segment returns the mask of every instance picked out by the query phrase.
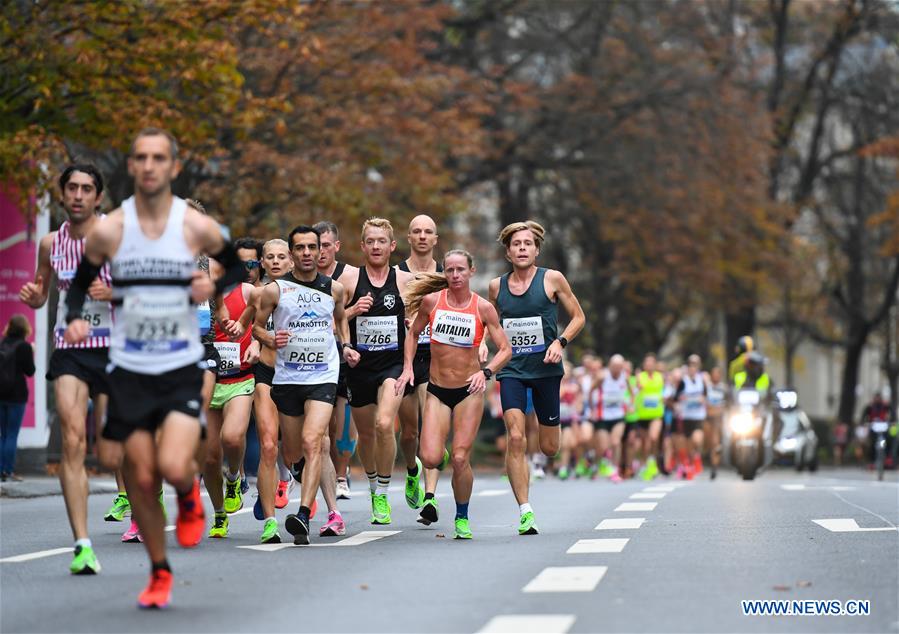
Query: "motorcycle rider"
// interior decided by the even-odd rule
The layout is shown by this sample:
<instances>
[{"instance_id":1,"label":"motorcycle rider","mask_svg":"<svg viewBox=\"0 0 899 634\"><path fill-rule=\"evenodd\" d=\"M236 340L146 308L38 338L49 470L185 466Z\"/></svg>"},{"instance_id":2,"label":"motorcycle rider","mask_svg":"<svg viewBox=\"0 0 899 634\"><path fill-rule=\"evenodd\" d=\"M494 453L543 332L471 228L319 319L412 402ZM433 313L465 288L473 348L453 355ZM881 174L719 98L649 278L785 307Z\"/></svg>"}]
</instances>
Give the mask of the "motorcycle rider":
<instances>
[{"instance_id":1,"label":"motorcycle rider","mask_svg":"<svg viewBox=\"0 0 899 634\"><path fill-rule=\"evenodd\" d=\"M880 421L890 423L891 427L886 436L887 447L885 464L886 468L893 468L893 445L896 441L895 432L896 413L888 402L884 399L883 394L879 391L874 394L872 401L865 408L862 413L860 425L868 428L872 422ZM874 463L874 435L868 432L866 435L870 462ZM860 444L856 447L859 455L863 449Z\"/></svg>"},{"instance_id":2,"label":"motorcycle rider","mask_svg":"<svg viewBox=\"0 0 899 634\"><path fill-rule=\"evenodd\" d=\"M748 336L743 336L738 339L735 349L736 357L728 364L728 381L733 383L735 375L745 369L747 356L754 351L755 347L752 337Z\"/></svg>"}]
</instances>

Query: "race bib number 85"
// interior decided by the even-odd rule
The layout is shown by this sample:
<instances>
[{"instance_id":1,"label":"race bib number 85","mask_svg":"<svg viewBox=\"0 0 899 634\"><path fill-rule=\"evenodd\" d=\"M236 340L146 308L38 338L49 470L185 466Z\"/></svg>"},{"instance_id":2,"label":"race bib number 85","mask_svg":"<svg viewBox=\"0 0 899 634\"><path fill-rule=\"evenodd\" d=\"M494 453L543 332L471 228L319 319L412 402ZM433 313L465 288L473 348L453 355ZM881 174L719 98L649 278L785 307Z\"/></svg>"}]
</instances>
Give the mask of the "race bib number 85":
<instances>
[{"instance_id":1,"label":"race bib number 85","mask_svg":"<svg viewBox=\"0 0 899 634\"><path fill-rule=\"evenodd\" d=\"M503 319L503 328L509 339L512 349L513 356L543 352L546 348L543 330L542 317L535 317Z\"/></svg>"}]
</instances>

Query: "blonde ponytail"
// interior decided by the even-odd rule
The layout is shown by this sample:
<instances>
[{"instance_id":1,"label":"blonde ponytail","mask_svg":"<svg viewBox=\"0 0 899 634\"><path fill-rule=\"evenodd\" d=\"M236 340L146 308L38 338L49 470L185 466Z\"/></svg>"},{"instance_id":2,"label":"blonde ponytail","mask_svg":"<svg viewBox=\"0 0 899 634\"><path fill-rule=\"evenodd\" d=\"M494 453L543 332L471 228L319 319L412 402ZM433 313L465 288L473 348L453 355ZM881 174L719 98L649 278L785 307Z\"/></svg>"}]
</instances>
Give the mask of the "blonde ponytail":
<instances>
[{"instance_id":1,"label":"blonde ponytail","mask_svg":"<svg viewBox=\"0 0 899 634\"><path fill-rule=\"evenodd\" d=\"M408 315L415 315L418 311L425 296L438 291L448 288L448 281L443 273L419 273L406 286L406 296L404 299Z\"/></svg>"}]
</instances>

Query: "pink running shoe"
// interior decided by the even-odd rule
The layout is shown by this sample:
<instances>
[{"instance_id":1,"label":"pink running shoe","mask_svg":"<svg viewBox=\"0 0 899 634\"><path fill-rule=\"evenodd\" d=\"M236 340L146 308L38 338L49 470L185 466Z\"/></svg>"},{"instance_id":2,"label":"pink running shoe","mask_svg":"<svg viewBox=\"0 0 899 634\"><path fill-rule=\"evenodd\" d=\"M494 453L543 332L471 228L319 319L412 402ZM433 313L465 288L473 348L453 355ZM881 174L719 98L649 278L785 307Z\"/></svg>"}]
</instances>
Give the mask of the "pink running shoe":
<instances>
[{"instance_id":1,"label":"pink running shoe","mask_svg":"<svg viewBox=\"0 0 899 634\"><path fill-rule=\"evenodd\" d=\"M330 511L328 514L328 522L320 528L320 537L331 536L344 536L346 533L346 527L343 519L339 512L335 511Z\"/></svg>"},{"instance_id":2,"label":"pink running shoe","mask_svg":"<svg viewBox=\"0 0 899 634\"><path fill-rule=\"evenodd\" d=\"M614 483L620 483L623 481L620 475L619 474L617 469L615 469L615 471L609 476L609 480Z\"/></svg>"},{"instance_id":3,"label":"pink running shoe","mask_svg":"<svg viewBox=\"0 0 899 634\"><path fill-rule=\"evenodd\" d=\"M129 529L124 532L120 540L124 543L142 543L143 541L142 536L141 536L136 522L132 519Z\"/></svg>"}]
</instances>

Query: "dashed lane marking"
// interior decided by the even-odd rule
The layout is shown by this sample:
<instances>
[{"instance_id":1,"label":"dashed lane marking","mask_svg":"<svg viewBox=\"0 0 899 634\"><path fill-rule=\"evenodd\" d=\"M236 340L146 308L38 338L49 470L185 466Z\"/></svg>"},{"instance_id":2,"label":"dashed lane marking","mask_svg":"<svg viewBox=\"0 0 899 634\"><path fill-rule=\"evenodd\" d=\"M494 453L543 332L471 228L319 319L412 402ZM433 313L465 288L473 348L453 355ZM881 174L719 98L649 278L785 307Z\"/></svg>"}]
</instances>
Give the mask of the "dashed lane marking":
<instances>
[{"instance_id":1,"label":"dashed lane marking","mask_svg":"<svg viewBox=\"0 0 899 634\"><path fill-rule=\"evenodd\" d=\"M594 590L607 571L607 566L567 566L565 567L548 567L543 570L521 590L526 593L555 592L589 592Z\"/></svg>"},{"instance_id":2,"label":"dashed lane marking","mask_svg":"<svg viewBox=\"0 0 899 634\"><path fill-rule=\"evenodd\" d=\"M539 633L546 634L566 634L573 625L576 619L575 615L561 615L528 614L524 615L506 615L493 617L477 634L512 634L516 633L533 634Z\"/></svg>"},{"instance_id":3,"label":"dashed lane marking","mask_svg":"<svg viewBox=\"0 0 899 634\"><path fill-rule=\"evenodd\" d=\"M621 552L629 541L627 538L613 538L609 539L580 539L566 551L569 554L617 553Z\"/></svg>"},{"instance_id":4,"label":"dashed lane marking","mask_svg":"<svg viewBox=\"0 0 899 634\"><path fill-rule=\"evenodd\" d=\"M635 493L629 496L629 499L661 499L665 497L668 493L657 492L652 492L648 493Z\"/></svg>"},{"instance_id":5,"label":"dashed lane marking","mask_svg":"<svg viewBox=\"0 0 899 634\"><path fill-rule=\"evenodd\" d=\"M615 518L613 519L604 519L596 526L594 530L606 530L629 529L639 529L645 521L645 518Z\"/></svg>"},{"instance_id":6,"label":"dashed lane marking","mask_svg":"<svg viewBox=\"0 0 899 634\"><path fill-rule=\"evenodd\" d=\"M52 549L8 557L0 559L0 563L19 563L56 555L73 552L74 548L72 547L62 547L60 548Z\"/></svg>"},{"instance_id":7,"label":"dashed lane marking","mask_svg":"<svg viewBox=\"0 0 899 634\"><path fill-rule=\"evenodd\" d=\"M847 532L873 532L896 531L897 527L878 527L866 528L860 527L855 519L849 518L830 518L828 519L814 519L813 522L826 529L832 532L838 533Z\"/></svg>"},{"instance_id":8,"label":"dashed lane marking","mask_svg":"<svg viewBox=\"0 0 899 634\"><path fill-rule=\"evenodd\" d=\"M358 546L400 533L402 531L363 531L360 533L338 541L327 543L315 543L309 544L308 547L327 547L350 546ZM275 552L287 548L305 548L306 546L296 546L291 543L281 543L279 544L264 544L237 546L237 548L265 552Z\"/></svg>"},{"instance_id":9,"label":"dashed lane marking","mask_svg":"<svg viewBox=\"0 0 899 634\"><path fill-rule=\"evenodd\" d=\"M658 504L655 502L626 502L619 505L614 511L617 512L646 511L653 511Z\"/></svg>"}]
</instances>

